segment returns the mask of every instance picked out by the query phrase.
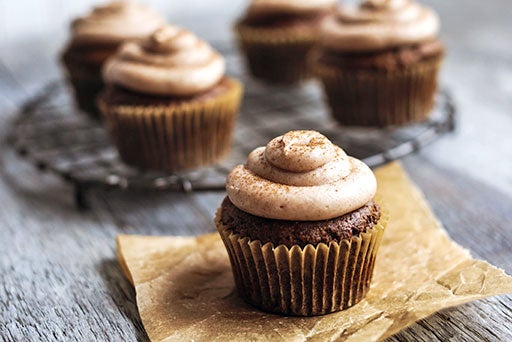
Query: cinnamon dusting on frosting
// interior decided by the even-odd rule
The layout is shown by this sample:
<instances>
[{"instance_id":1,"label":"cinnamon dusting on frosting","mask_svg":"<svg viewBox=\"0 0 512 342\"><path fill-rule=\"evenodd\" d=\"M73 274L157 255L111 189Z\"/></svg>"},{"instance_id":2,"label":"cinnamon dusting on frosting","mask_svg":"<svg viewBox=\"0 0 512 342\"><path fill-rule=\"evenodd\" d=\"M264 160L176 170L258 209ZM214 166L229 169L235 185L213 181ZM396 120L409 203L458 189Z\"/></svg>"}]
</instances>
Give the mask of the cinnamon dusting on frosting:
<instances>
[{"instance_id":1,"label":"cinnamon dusting on frosting","mask_svg":"<svg viewBox=\"0 0 512 342\"><path fill-rule=\"evenodd\" d=\"M362 162L346 155L342 149L332 144L326 137L315 131L291 131L285 135L275 138L264 147L260 147L251 152L246 165L237 165L228 176L226 188L229 197L233 204L243 211L259 216L274 219L306 221L323 220L343 215L361 207L371 200L376 190L376 180L371 170Z\"/></svg>"}]
</instances>

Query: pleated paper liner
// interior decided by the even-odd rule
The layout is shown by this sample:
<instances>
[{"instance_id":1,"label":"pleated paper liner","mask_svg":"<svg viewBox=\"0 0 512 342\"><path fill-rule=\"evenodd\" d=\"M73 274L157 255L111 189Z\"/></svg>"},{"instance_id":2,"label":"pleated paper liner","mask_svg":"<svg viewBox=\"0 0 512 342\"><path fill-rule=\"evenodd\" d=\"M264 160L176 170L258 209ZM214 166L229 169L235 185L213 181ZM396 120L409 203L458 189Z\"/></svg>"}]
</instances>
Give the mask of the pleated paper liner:
<instances>
[{"instance_id":1,"label":"pleated paper liner","mask_svg":"<svg viewBox=\"0 0 512 342\"><path fill-rule=\"evenodd\" d=\"M242 85L234 79L224 78L228 89L224 92L210 99L193 101L167 106L111 106L100 96L98 102L111 136L117 148L121 159L127 164L142 170L176 171L210 165L222 159L230 152L232 135L242 95Z\"/></svg>"},{"instance_id":2,"label":"pleated paper liner","mask_svg":"<svg viewBox=\"0 0 512 342\"><path fill-rule=\"evenodd\" d=\"M97 108L95 100L97 96L103 88L104 85L103 82L98 82L83 80L71 79L67 82L72 86L74 94L75 101L77 105L80 109L86 113L91 117L95 119L101 119L101 114L99 109Z\"/></svg>"},{"instance_id":3,"label":"pleated paper liner","mask_svg":"<svg viewBox=\"0 0 512 342\"><path fill-rule=\"evenodd\" d=\"M76 104L83 111L93 118L98 119L102 117L99 109L96 105L96 98L97 96L103 88L104 84L101 78L101 73L100 68L94 68L81 65L63 60L64 68L65 66L68 84L72 87Z\"/></svg>"},{"instance_id":4,"label":"pleated paper liner","mask_svg":"<svg viewBox=\"0 0 512 342\"><path fill-rule=\"evenodd\" d=\"M297 245L290 248L284 245L275 246L270 242L263 245L258 240L252 241L248 238L242 238L220 222L220 208L216 216L216 225L228 252L237 289L241 297L251 304L265 311L287 315L304 316L322 315L346 309L360 302L366 295L369 289L377 253L388 219L388 214L384 210L380 220L370 231L339 242L332 242L328 245L321 243L315 246L309 244L303 248Z\"/></svg>"},{"instance_id":5,"label":"pleated paper liner","mask_svg":"<svg viewBox=\"0 0 512 342\"><path fill-rule=\"evenodd\" d=\"M285 84L295 84L310 78L311 74L307 63L305 57L314 45L316 41L316 35L311 32L307 32L299 30L292 30L284 28L254 28L239 22L235 27L238 38L239 46L246 58L248 68L254 77L270 82Z\"/></svg>"},{"instance_id":6,"label":"pleated paper liner","mask_svg":"<svg viewBox=\"0 0 512 342\"><path fill-rule=\"evenodd\" d=\"M433 108L438 81L438 73L442 59L441 57L432 60L422 62L399 70L383 71L366 70L354 68L342 68L319 63L312 58L311 65L314 75L322 81L324 90L332 115L340 124L350 126L385 126L402 125L424 121L428 118Z\"/></svg>"}]
</instances>

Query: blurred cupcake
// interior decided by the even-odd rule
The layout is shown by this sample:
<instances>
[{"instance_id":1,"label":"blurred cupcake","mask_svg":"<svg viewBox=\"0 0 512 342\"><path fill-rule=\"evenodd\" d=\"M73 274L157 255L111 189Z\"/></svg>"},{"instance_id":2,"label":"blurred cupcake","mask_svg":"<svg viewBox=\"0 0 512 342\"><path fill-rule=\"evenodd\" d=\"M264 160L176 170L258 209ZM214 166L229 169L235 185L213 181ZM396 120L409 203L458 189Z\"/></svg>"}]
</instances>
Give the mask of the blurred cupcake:
<instances>
[{"instance_id":1,"label":"blurred cupcake","mask_svg":"<svg viewBox=\"0 0 512 342\"><path fill-rule=\"evenodd\" d=\"M225 77L225 63L223 58L206 43L187 30L174 26L164 26L144 40L127 42L104 64L103 73L106 88L98 98L99 106L123 161L132 166L145 170L175 171L194 168L214 163L227 155L230 149L232 133L242 93L242 85L234 79Z\"/></svg>"},{"instance_id":2,"label":"blurred cupcake","mask_svg":"<svg viewBox=\"0 0 512 342\"><path fill-rule=\"evenodd\" d=\"M346 155L342 149L332 144L326 137L315 131L292 131L271 141L266 146L257 148L250 153L246 164L236 166L228 176L226 187L228 195L217 212L215 222L229 255L238 292L248 302L266 311L289 315L309 316L325 314L346 309L354 305L364 298L369 288L376 256L387 219L373 200L376 190L376 180L371 170L362 162Z\"/></svg>"},{"instance_id":3,"label":"blurred cupcake","mask_svg":"<svg viewBox=\"0 0 512 342\"><path fill-rule=\"evenodd\" d=\"M150 34L164 23L162 17L147 7L133 3L132 2L111 2L111 3L94 8L92 12L84 17L74 20L71 26L72 33L71 38L62 54L61 59L66 69L68 79L75 92L76 101L79 107L94 116L98 114L94 99L103 86L101 75L101 68L105 60L116 52L121 43L128 39L141 38Z\"/></svg>"},{"instance_id":4,"label":"blurred cupcake","mask_svg":"<svg viewBox=\"0 0 512 342\"><path fill-rule=\"evenodd\" d=\"M438 16L431 10L409 0L365 0L358 7L342 6L337 14L323 21L320 31L320 46L310 55L313 72L323 82L324 90L334 118L344 125L378 126L401 125L426 120L433 107L438 80L438 73L444 54L443 44L438 40L439 23Z\"/></svg>"},{"instance_id":5,"label":"blurred cupcake","mask_svg":"<svg viewBox=\"0 0 512 342\"><path fill-rule=\"evenodd\" d=\"M248 66L254 77L271 82L292 84L297 83L309 77L309 74L305 57L307 53L313 46L317 39L317 26L328 13L333 11L336 0L318 0L312 1L290 0L252 0L250 5L245 15L235 26L241 50L245 53Z\"/></svg>"}]
</instances>

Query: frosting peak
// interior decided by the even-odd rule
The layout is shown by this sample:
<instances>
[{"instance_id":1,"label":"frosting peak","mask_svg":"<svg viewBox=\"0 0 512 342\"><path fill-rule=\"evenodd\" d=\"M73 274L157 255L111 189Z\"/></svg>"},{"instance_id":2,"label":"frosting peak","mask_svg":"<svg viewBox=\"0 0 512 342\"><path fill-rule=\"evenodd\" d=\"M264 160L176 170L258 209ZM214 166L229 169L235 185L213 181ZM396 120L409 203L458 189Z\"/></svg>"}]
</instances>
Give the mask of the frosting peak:
<instances>
[{"instance_id":1,"label":"frosting peak","mask_svg":"<svg viewBox=\"0 0 512 342\"><path fill-rule=\"evenodd\" d=\"M325 164L336 156L335 147L326 137L315 131L291 131L282 136L276 138L272 140L266 145L265 152L266 160L272 165L291 172L302 172L311 171Z\"/></svg>"},{"instance_id":2,"label":"frosting peak","mask_svg":"<svg viewBox=\"0 0 512 342\"><path fill-rule=\"evenodd\" d=\"M133 3L126 2L120 1L113 1L111 3L93 8L92 15L100 16L104 15L108 16L112 15L116 15L120 14L124 11L128 11L137 6Z\"/></svg>"},{"instance_id":3,"label":"frosting peak","mask_svg":"<svg viewBox=\"0 0 512 342\"><path fill-rule=\"evenodd\" d=\"M123 1L117 1L95 7L89 15L74 20L72 24L73 40L76 43L118 43L128 39L140 38L148 35L164 23L163 18L158 14L149 8L145 6L131 2Z\"/></svg>"},{"instance_id":4,"label":"frosting peak","mask_svg":"<svg viewBox=\"0 0 512 342\"><path fill-rule=\"evenodd\" d=\"M144 40L128 42L122 45L118 53L106 62L103 69L103 75L106 82L120 85L132 90L153 95L174 96L191 96L208 90L220 81L225 71L224 59L205 42L189 31L176 26L167 25L160 28Z\"/></svg>"},{"instance_id":5,"label":"frosting peak","mask_svg":"<svg viewBox=\"0 0 512 342\"><path fill-rule=\"evenodd\" d=\"M233 204L242 210L258 216L274 219L307 221L328 219L340 216L362 207L374 196L376 189L376 180L371 170L362 162L346 155L344 151L330 142L326 137L315 131L291 131L270 141L266 146L257 148L250 153L246 165L239 165L228 175L226 188L229 197Z\"/></svg>"},{"instance_id":6,"label":"frosting peak","mask_svg":"<svg viewBox=\"0 0 512 342\"><path fill-rule=\"evenodd\" d=\"M438 17L432 10L422 6L412 0L364 0L358 7L348 6L343 6L339 8L337 15L326 19L321 26L322 44L328 48L341 51L371 51L405 45L419 43L436 38L440 26Z\"/></svg>"},{"instance_id":7,"label":"frosting peak","mask_svg":"<svg viewBox=\"0 0 512 342\"><path fill-rule=\"evenodd\" d=\"M409 0L364 0L361 4L362 9L363 8L376 9L394 9L399 8L405 5L408 1Z\"/></svg>"}]
</instances>

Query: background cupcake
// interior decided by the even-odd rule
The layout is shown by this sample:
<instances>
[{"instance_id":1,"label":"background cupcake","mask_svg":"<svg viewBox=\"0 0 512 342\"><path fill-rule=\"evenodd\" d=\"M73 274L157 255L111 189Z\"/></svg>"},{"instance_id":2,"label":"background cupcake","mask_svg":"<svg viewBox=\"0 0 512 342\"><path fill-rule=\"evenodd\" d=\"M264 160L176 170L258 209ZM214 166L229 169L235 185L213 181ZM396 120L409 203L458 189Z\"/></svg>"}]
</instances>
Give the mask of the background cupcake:
<instances>
[{"instance_id":1,"label":"background cupcake","mask_svg":"<svg viewBox=\"0 0 512 342\"><path fill-rule=\"evenodd\" d=\"M312 1L290 0L253 0L250 5L244 17L237 23L235 28L238 36L239 44L246 57L248 66L253 76L268 81L282 83L296 83L307 78L309 74L305 57L307 53L313 46L317 38L317 26L322 18L334 9L335 0L316 0Z\"/></svg>"},{"instance_id":2,"label":"background cupcake","mask_svg":"<svg viewBox=\"0 0 512 342\"><path fill-rule=\"evenodd\" d=\"M342 149L334 145L320 133L312 131L292 131L269 142L266 147L260 147L251 152L245 165L239 165L232 170L227 179L226 187L228 195L217 212L216 225L227 249L233 270L236 286L241 296L250 303L264 310L284 314L306 316L324 314L345 309L359 302L367 293L372 276L376 253L384 230L385 218L381 218L380 208L372 199L376 191L376 180L371 170L362 162L346 155Z\"/></svg>"},{"instance_id":3,"label":"background cupcake","mask_svg":"<svg viewBox=\"0 0 512 342\"><path fill-rule=\"evenodd\" d=\"M230 150L232 133L242 93L242 85L235 80L224 76L225 72L225 60L205 42L187 30L174 26L166 26L159 29L146 39L125 43L116 54L106 62L103 70L104 80L108 84L99 97L98 102L121 158L128 164L144 170L178 171L211 164L226 156Z\"/></svg>"},{"instance_id":4,"label":"background cupcake","mask_svg":"<svg viewBox=\"0 0 512 342\"><path fill-rule=\"evenodd\" d=\"M144 6L135 3L119 1L96 7L86 16L74 20L71 26L71 38L62 54L61 58L66 70L68 79L74 89L76 101L79 107L87 112L94 114L98 113L95 103L95 98L103 86L101 75L101 68L105 60L116 52L121 43L128 39L142 38L150 34L165 22L159 14Z\"/></svg>"},{"instance_id":5,"label":"background cupcake","mask_svg":"<svg viewBox=\"0 0 512 342\"><path fill-rule=\"evenodd\" d=\"M400 125L425 120L432 109L438 81L437 76L444 52L443 44L438 40L439 22L437 15L431 10L409 0L365 0L357 7L346 6L340 7L339 12L322 23L320 45L311 55L311 62L315 75L322 80L326 96L333 115L341 124L375 126Z\"/></svg>"}]
</instances>

